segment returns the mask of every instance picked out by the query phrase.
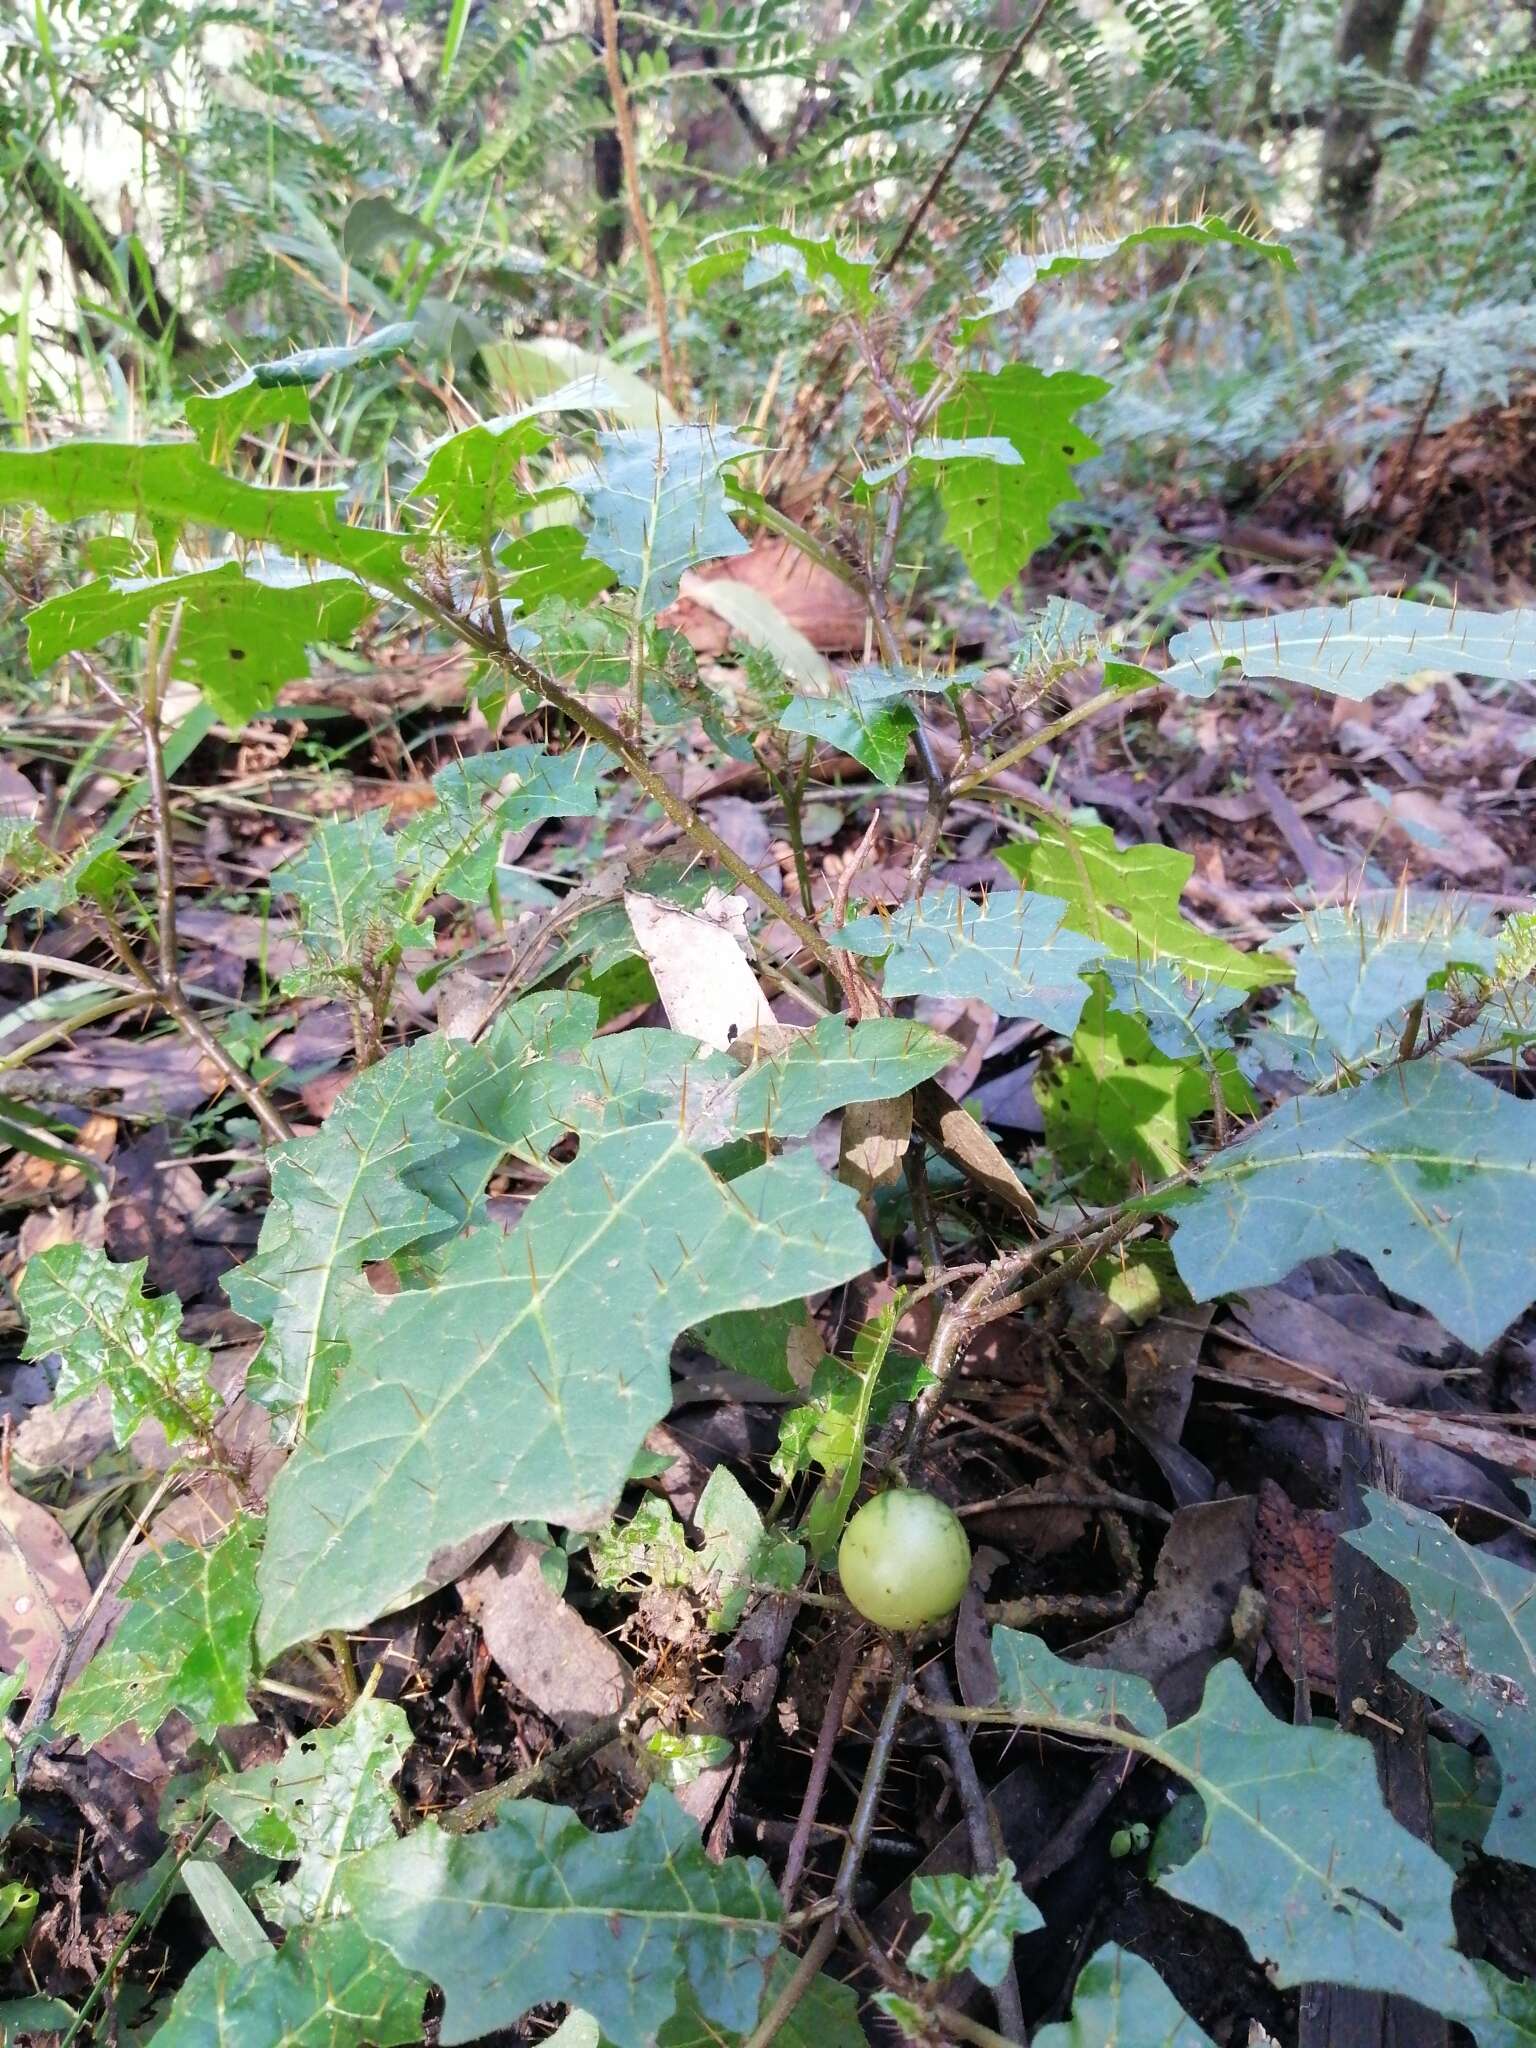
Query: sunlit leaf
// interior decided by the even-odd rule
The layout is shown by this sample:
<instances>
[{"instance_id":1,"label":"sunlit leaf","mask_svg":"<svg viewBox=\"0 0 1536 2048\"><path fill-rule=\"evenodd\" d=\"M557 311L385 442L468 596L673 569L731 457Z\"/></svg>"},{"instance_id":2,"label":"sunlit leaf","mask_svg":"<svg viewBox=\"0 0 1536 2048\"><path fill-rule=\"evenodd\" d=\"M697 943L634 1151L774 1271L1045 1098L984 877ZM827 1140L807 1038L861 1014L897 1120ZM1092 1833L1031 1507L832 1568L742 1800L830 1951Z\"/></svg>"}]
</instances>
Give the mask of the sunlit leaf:
<instances>
[{"instance_id":1,"label":"sunlit leaf","mask_svg":"<svg viewBox=\"0 0 1536 2048\"><path fill-rule=\"evenodd\" d=\"M869 312L875 303L874 263L845 255L832 238L813 238L776 225L749 225L704 238L689 268L689 277L697 292L721 276L742 270L744 286L752 288L784 279L799 296L814 286L828 288L830 297L858 311Z\"/></svg>"},{"instance_id":2,"label":"sunlit leaf","mask_svg":"<svg viewBox=\"0 0 1536 2048\"><path fill-rule=\"evenodd\" d=\"M290 564L273 563L257 568L229 560L204 570L161 578L101 580L64 592L28 613L28 648L35 669L45 668L71 650L93 647L118 635L141 632L156 612L167 627L174 612L180 615L173 674L196 684L223 720L237 727L271 708L284 684L309 674L309 647L320 641L346 642L376 603L361 583L343 575L313 579Z\"/></svg>"},{"instance_id":3,"label":"sunlit leaf","mask_svg":"<svg viewBox=\"0 0 1536 2048\"><path fill-rule=\"evenodd\" d=\"M278 1760L214 1782L206 1804L257 1852L299 1865L288 1879L265 1887L257 1899L274 1925L290 1926L331 1917L344 1910L337 1883L349 1859L395 1836L397 1808L392 1786L413 1738L405 1712L393 1703L369 1697L358 1701L339 1724L296 1735Z\"/></svg>"},{"instance_id":4,"label":"sunlit leaf","mask_svg":"<svg viewBox=\"0 0 1536 2048\"><path fill-rule=\"evenodd\" d=\"M57 1713L58 1725L90 1747L127 1722L151 1736L174 1711L185 1716L196 1735L213 1742L221 1727L248 1722L247 1691L254 1678L252 1635L256 1614L256 1529L242 1519L212 1549L198 1550L176 1542L137 1562L122 1589L125 1610L115 1633L66 1692Z\"/></svg>"},{"instance_id":5,"label":"sunlit leaf","mask_svg":"<svg viewBox=\"0 0 1536 2048\"><path fill-rule=\"evenodd\" d=\"M1034 845L1005 848L1001 861L1031 888L1064 899L1066 925L1095 939L1105 954L1150 966L1163 962L1193 980L1248 989L1264 987L1289 978L1287 965L1262 954L1247 954L1196 927L1181 912L1178 900L1195 866L1192 855L1153 843L1118 850L1109 827L1056 824L1041 820L1039 840Z\"/></svg>"},{"instance_id":6,"label":"sunlit leaf","mask_svg":"<svg viewBox=\"0 0 1536 2048\"><path fill-rule=\"evenodd\" d=\"M234 537L270 545L288 555L311 557L336 564L363 578L396 576L404 567L406 538L345 524L338 510L344 486L297 488L257 486L230 476L208 463L191 442L139 443L76 440L41 449L0 449L0 503L34 503L56 520L73 521L99 514L122 514L176 527L191 523L221 528Z\"/></svg>"},{"instance_id":7,"label":"sunlit leaf","mask_svg":"<svg viewBox=\"0 0 1536 2048\"><path fill-rule=\"evenodd\" d=\"M1308 685L1353 701L1364 701L1385 686L1429 674L1467 674L1497 680L1523 682L1536 672L1536 607L1491 613L1460 606L1434 606L1399 598L1372 596L1355 599L1343 606L1309 608L1262 618L1204 622L1172 636L1164 682L1193 696L1207 697L1228 675L1278 679Z\"/></svg>"},{"instance_id":8,"label":"sunlit leaf","mask_svg":"<svg viewBox=\"0 0 1536 2048\"><path fill-rule=\"evenodd\" d=\"M1020 458L1013 466L990 458L946 461L939 472L938 491L946 516L948 536L961 553L984 599L995 600L1052 534L1050 514L1057 507L1081 496L1071 470L1100 450L1076 422L1077 409L1106 395L1111 387L1100 379L1074 372L1048 373L1026 363L1013 363L996 372L974 370L962 373L934 419L938 436L950 440L1002 437Z\"/></svg>"},{"instance_id":9,"label":"sunlit leaf","mask_svg":"<svg viewBox=\"0 0 1536 2048\"><path fill-rule=\"evenodd\" d=\"M159 2048L405 2048L420 2041L426 1988L424 1978L407 1973L388 1950L371 1941L351 1920L335 1920L290 1935L280 1950L242 1964L216 1950L204 1956L184 1982L154 2039Z\"/></svg>"},{"instance_id":10,"label":"sunlit leaf","mask_svg":"<svg viewBox=\"0 0 1536 2048\"><path fill-rule=\"evenodd\" d=\"M376 809L318 826L298 852L272 874L273 892L295 898L300 916L299 937L306 963L283 979L286 993L359 987L367 971L397 956L406 946L430 946L433 926L414 912L398 882L401 860L398 838L387 831L385 812Z\"/></svg>"},{"instance_id":11,"label":"sunlit leaf","mask_svg":"<svg viewBox=\"0 0 1536 2048\"><path fill-rule=\"evenodd\" d=\"M182 1306L174 1296L146 1298L142 1286L148 1260L117 1264L87 1245L72 1243L51 1247L27 1261L16 1294L28 1327L22 1357L36 1359L57 1351L62 1359L53 1399L61 1405L102 1388L109 1394L115 1440L126 1446L144 1421L158 1422L171 1443L208 1435L222 1405L212 1385L210 1354L180 1337Z\"/></svg>"},{"instance_id":12,"label":"sunlit leaf","mask_svg":"<svg viewBox=\"0 0 1536 2048\"><path fill-rule=\"evenodd\" d=\"M1073 1038L1070 1058L1053 1056L1035 1078L1034 1092L1045 1118L1047 1141L1056 1164L1089 1199L1112 1200L1126 1191L1132 1167L1152 1181L1174 1174L1190 1153L1190 1123L1211 1108L1212 1066L1219 1072L1226 1106L1236 1110L1252 1107L1252 1098L1228 1053L1176 1058L1161 1051L1141 1016L1110 1000L1107 984L1096 980Z\"/></svg>"}]
</instances>

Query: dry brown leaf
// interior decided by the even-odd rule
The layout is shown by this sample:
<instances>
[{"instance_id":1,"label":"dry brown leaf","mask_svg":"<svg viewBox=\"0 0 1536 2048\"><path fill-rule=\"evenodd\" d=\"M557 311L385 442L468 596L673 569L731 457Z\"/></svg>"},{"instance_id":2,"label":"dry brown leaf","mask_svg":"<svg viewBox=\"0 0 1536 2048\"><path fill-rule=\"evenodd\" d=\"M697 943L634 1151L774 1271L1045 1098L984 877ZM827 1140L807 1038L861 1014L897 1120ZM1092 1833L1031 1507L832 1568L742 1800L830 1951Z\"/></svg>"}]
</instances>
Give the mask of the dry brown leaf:
<instances>
[{"instance_id":1,"label":"dry brown leaf","mask_svg":"<svg viewBox=\"0 0 1536 2048\"><path fill-rule=\"evenodd\" d=\"M477 1622L488 1651L508 1680L531 1705L571 1736L628 1706L634 1692L629 1668L604 1635L584 1621L545 1577L540 1566L541 1546L509 1533L481 1567L461 1580L458 1590L466 1612ZM622 1744L611 1744L598 1757L638 1790L644 1785L643 1775Z\"/></svg>"},{"instance_id":2,"label":"dry brown leaf","mask_svg":"<svg viewBox=\"0 0 1536 2048\"><path fill-rule=\"evenodd\" d=\"M789 542L759 538L745 554L692 570L682 581L680 600L661 614L657 623L681 631L697 652L712 659L725 652L732 631L724 616L710 607L700 585L727 580L757 591L768 598L790 627L821 653L854 653L863 649L868 613L860 595Z\"/></svg>"},{"instance_id":3,"label":"dry brown leaf","mask_svg":"<svg viewBox=\"0 0 1536 2048\"><path fill-rule=\"evenodd\" d=\"M901 1178L903 1159L911 1139L913 1116L911 1096L903 1096L849 1105L843 1112L838 1177L843 1184L853 1188L861 1199Z\"/></svg>"},{"instance_id":4,"label":"dry brown leaf","mask_svg":"<svg viewBox=\"0 0 1536 2048\"><path fill-rule=\"evenodd\" d=\"M1148 1679L1172 1719L1195 1710L1211 1666L1231 1649L1233 1615L1244 1588L1249 1584L1255 1527L1255 1501L1245 1496L1182 1507L1175 1515L1158 1556L1153 1587L1131 1619L1076 1646L1074 1652Z\"/></svg>"},{"instance_id":5,"label":"dry brown leaf","mask_svg":"<svg viewBox=\"0 0 1536 2048\"><path fill-rule=\"evenodd\" d=\"M1276 1483L1267 1479L1260 1483L1253 1535L1253 1572L1268 1605L1266 1633L1284 1671L1294 1684L1303 1666L1309 1687L1332 1692L1335 1684L1334 1636L1331 1623L1333 1558L1336 1534L1331 1519L1320 1511L1299 1509Z\"/></svg>"},{"instance_id":6,"label":"dry brown leaf","mask_svg":"<svg viewBox=\"0 0 1536 2048\"><path fill-rule=\"evenodd\" d=\"M722 1051L758 1030L777 1031L777 1022L745 955L744 901L713 891L698 911L690 911L635 892L626 892L624 902L635 937L651 969L671 1029Z\"/></svg>"},{"instance_id":7,"label":"dry brown leaf","mask_svg":"<svg viewBox=\"0 0 1536 2048\"><path fill-rule=\"evenodd\" d=\"M1033 1199L1011 1165L982 1126L933 1080L921 1084L913 1095L914 1121L925 1137L947 1159L1015 1213L1033 1221L1038 1213Z\"/></svg>"},{"instance_id":8,"label":"dry brown leaf","mask_svg":"<svg viewBox=\"0 0 1536 2048\"><path fill-rule=\"evenodd\" d=\"M49 1511L0 1478L0 1669L13 1673L24 1658L28 1668L29 1688L37 1686L91 1598L91 1589L68 1537Z\"/></svg>"},{"instance_id":9,"label":"dry brown leaf","mask_svg":"<svg viewBox=\"0 0 1536 2048\"><path fill-rule=\"evenodd\" d=\"M1371 1399L1367 1418L1372 1429L1391 1437L1395 1434L1492 1463L1522 1476L1536 1477L1536 1440L1491 1419L1483 1421L1432 1411L1404 1409ZM1324 1414L1341 1417L1348 1411L1349 1397L1341 1382L1317 1368L1304 1368L1273 1357L1223 1346L1218 1357L1208 1352L1196 1367L1199 1376L1217 1383L1259 1391Z\"/></svg>"},{"instance_id":10,"label":"dry brown leaf","mask_svg":"<svg viewBox=\"0 0 1536 2048\"><path fill-rule=\"evenodd\" d=\"M1361 796L1338 806L1332 815L1338 822L1374 839L1379 835L1383 844L1417 870L1439 870L1465 882L1499 876L1508 865L1504 848L1445 800L1421 790L1402 790L1392 794L1390 810L1370 796Z\"/></svg>"}]
</instances>

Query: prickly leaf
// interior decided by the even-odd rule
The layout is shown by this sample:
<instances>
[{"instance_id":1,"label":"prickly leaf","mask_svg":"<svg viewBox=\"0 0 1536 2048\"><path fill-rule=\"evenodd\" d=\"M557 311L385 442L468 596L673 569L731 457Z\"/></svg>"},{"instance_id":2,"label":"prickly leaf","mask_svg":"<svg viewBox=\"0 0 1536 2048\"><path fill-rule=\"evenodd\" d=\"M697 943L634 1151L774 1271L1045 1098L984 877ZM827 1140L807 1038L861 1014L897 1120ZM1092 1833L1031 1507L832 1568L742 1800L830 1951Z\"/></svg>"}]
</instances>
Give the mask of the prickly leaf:
<instances>
[{"instance_id":1,"label":"prickly leaf","mask_svg":"<svg viewBox=\"0 0 1536 2048\"><path fill-rule=\"evenodd\" d=\"M116 1443L124 1447L145 1420L159 1423L172 1443L208 1433L222 1405L212 1385L210 1354L180 1337L181 1304L173 1295L147 1299L142 1289L147 1260L116 1264L98 1249L67 1243L39 1253L26 1263L16 1295L29 1329L22 1356L36 1359L57 1351L62 1360L54 1398L61 1405L101 1388L109 1394Z\"/></svg>"},{"instance_id":2,"label":"prickly leaf","mask_svg":"<svg viewBox=\"0 0 1536 2048\"><path fill-rule=\"evenodd\" d=\"M1108 1943L1087 1961L1074 1984L1071 2018L1040 2029L1034 2038L1035 2048L1215 2048L1209 2037L1181 2008L1151 1965L1130 1951Z\"/></svg>"},{"instance_id":3,"label":"prickly leaf","mask_svg":"<svg viewBox=\"0 0 1536 2048\"><path fill-rule=\"evenodd\" d=\"M717 1865L706 1856L695 1826L663 1789L652 1788L628 1829L600 1836L589 1834L570 1811L527 1799L504 1806L495 1828L475 1835L448 1836L430 1822L412 1835L373 1850L348 1869L343 1886L363 1931L387 1945L406 1967L430 1975L444 1990L443 2042L460 2043L515 2024L533 2006L555 2001L577 2003L591 2013L614 2048L648 2048L685 1999L704 2019L729 2032L747 2032L757 2018L768 1964L779 1944L781 1905L761 1862L732 1858Z\"/></svg>"},{"instance_id":4,"label":"prickly leaf","mask_svg":"<svg viewBox=\"0 0 1536 2048\"><path fill-rule=\"evenodd\" d=\"M1280 1279L1307 1259L1349 1249L1368 1260L1391 1289L1426 1307L1469 1346L1485 1350L1536 1296L1536 1103L1527 1103L1452 1062L1422 1059L1332 1095L1288 1102L1208 1163L1193 1194L1177 1203L1173 1251L1181 1276L1197 1301Z\"/></svg>"},{"instance_id":5,"label":"prickly leaf","mask_svg":"<svg viewBox=\"0 0 1536 2048\"><path fill-rule=\"evenodd\" d=\"M242 1964L215 1949L201 1959L180 1989L163 2024L152 2036L157 2048L405 2048L420 2041L426 1986L424 1978L407 1973L388 1950L368 1938L351 1920L334 1920L290 1935L281 1948Z\"/></svg>"},{"instance_id":6,"label":"prickly leaf","mask_svg":"<svg viewBox=\"0 0 1536 2048\"><path fill-rule=\"evenodd\" d=\"M202 1551L176 1542L136 1563L122 1590L126 1608L115 1633L64 1695L56 1719L88 1748L118 1727L131 1722L146 1736L154 1734L173 1711L184 1715L197 1735L212 1742L221 1727L248 1722L247 1691L255 1676L252 1636L256 1615L256 1530L248 1520L240 1520L214 1547Z\"/></svg>"},{"instance_id":7,"label":"prickly leaf","mask_svg":"<svg viewBox=\"0 0 1536 2048\"><path fill-rule=\"evenodd\" d=\"M1080 975L1100 959L1103 948L1068 928L1062 900L1025 891L997 891L980 905L947 884L887 916L874 914L853 920L829 935L834 945L869 958L885 955L884 988L888 996L926 995L976 998L1004 1016L1028 1017L1068 1036L1076 1028L1089 992Z\"/></svg>"},{"instance_id":8,"label":"prickly leaf","mask_svg":"<svg viewBox=\"0 0 1536 2048\"><path fill-rule=\"evenodd\" d=\"M327 1627L363 1623L403 1602L437 1551L514 1518L591 1528L609 1511L648 1429L667 1412L669 1347L683 1329L717 1311L773 1304L846 1280L869 1266L874 1248L849 1192L834 1185L807 1154L788 1155L724 1185L672 1126L652 1125L596 1138L533 1202L515 1233L476 1230L447 1247L436 1284L418 1292L349 1302L341 1329L353 1352L342 1386L273 1487L263 1571L262 1640L269 1653Z\"/></svg>"},{"instance_id":9,"label":"prickly leaf","mask_svg":"<svg viewBox=\"0 0 1536 2048\"><path fill-rule=\"evenodd\" d=\"M1486 1739L1500 1772L1499 1796L1482 1844L1488 1854L1536 1865L1536 1576L1521 1566L1462 1540L1438 1517L1408 1503L1373 1492L1367 1495L1369 1523L1343 1538L1405 1587L1414 1613L1414 1633L1392 1658L1393 1669L1439 1704L1476 1728Z\"/></svg>"},{"instance_id":10,"label":"prickly leaf","mask_svg":"<svg viewBox=\"0 0 1536 2048\"><path fill-rule=\"evenodd\" d=\"M1369 596L1338 607L1314 607L1253 619L1204 622L1172 637L1164 682L1193 696L1206 697L1229 675L1295 681L1357 702L1368 698L1384 687L1428 673L1467 674L1495 680L1524 681L1536 670L1536 607L1491 613L1460 606L1445 607L1385 596Z\"/></svg>"}]
</instances>

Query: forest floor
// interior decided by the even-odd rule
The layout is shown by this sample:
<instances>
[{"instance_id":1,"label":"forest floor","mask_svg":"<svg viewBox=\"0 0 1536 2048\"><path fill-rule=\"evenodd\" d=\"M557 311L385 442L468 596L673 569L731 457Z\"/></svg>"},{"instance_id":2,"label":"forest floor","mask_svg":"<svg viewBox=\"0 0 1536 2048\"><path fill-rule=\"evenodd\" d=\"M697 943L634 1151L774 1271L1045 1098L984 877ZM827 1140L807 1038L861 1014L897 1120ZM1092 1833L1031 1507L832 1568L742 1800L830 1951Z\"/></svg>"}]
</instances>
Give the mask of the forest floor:
<instances>
[{"instance_id":1,"label":"forest floor","mask_svg":"<svg viewBox=\"0 0 1536 2048\"><path fill-rule=\"evenodd\" d=\"M1335 1710L1331 1566L1349 1421L1364 1400L1408 1498L1458 1510L1464 1531L1491 1538L1521 1504L1510 1481L1536 1477L1536 1317L1478 1359L1344 1255L1217 1308L1120 1300L1084 1283L1036 1322L1004 1321L967 1358L936 1442L933 1484L961 1504L982 1560L1053 1643L1117 1645L1121 1662L1191 1700L1245 1612L1243 1655L1271 1705L1289 1717ZM1155 694L1031 757L1027 793L1191 856L1187 910L1245 944L1263 943L1305 906L1369 882L1458 891L1493 908L1536 908L1536 688L1440 681L1355 704L1251 684L1204 703ZM600 1592L574 1567L566 1606L512 1536L440 1592L352 1643L358 1676L408 1708L416 1738L399 1789L417 1811L437 1810L538 1759L638 1675L684 1728L723 1706L730 1734L757 1731L707 1822L709 1845L785 1860L827 1703L842 1692L842 1739L809 1836L808 1888L825 1883L848 1824L883 1688L885 1650L870 1638L846 1669L810 1609L789 1644L701 1636L685 1603ZM339 1003L278 996L292 942L261 914L265 881L318 819L384 805L398 817L417 807L436 767L491 743L455 661L400 639L289 691L281 715L199 747L175 778L183 978L226 999L230 1023L300 1134L324 1117L354 1070L349 1020ZM1536 402L1528 401L1386 459L1387 505L1347 532L1323 461L1287 464L1242 506L1172 499L1109 540L1057 550L1031 565L1028 601L1066 594L1118 616L1265 610L1395 588L1426 574L1469 603L1536 602ZM75 1023L10 1068L3 1087L51 1110L97 1172L14 1152L0 1167L0 1279L60 1242L148 1261L148 1284L186 1304L186 1329L236 1386L254 1347L220 1282L255 1246L268 1185L254 1126L189 1043L138 1014ZM1274 1990L1233 1935L1145 1884L1133 1832L1163 1819L1170 1797L1153 1773L983 1732L972 1747L1007 1852L1048 1923L1017 1950L1026 2020L1054 2017L1082 1959L1111 1938L1153 1957L1182 2005L1222 2044L1297 2037L1297 1995ZM192 1755L173 1724L153 1742L122 1730L85 1756L63 1743L38 1763L12 1861L41 1896L33 1933L7 1965L6 1993L80 1999L154 1882ZM54 1411L43 1364L0 1365L0 1641L47 1652L38 1580L66 1618L81 1605L152 1495L170 1452L152 1427L121 1453L94 1398ZM866 1863L860 1915L878 1939L905 1923L913 1875L967 1865L964 1802L936 1723L909 1721ZM140 766L87 712L43 700L12 721L0 759L0 810L41 815L62 842L97 824ZM780 1412L700 1355L678 1354L675 1409L650 1446L669 1462L652 1482L686 1518L717 1460L766 1479ZM947 1077L1025 1170L1039 1134L1037 1032L971 1004L918 1001L917 1013L966 1047ZM876 790L846 758L826 755L806 822L818 891L829 895L876 805L881 821L858 884L867 896L902 874L923 792ZM660 762L740 855L788 891L795 874L770 790L686 731ZM463 966L420 988L442 959L408 958L392 1028L397 1037L444 1024L513 958L531 908L454 931ZM531 886L582 874L597 856L668 844L638 801L602 819L539 826L502 856ZM1483 1882L1463 1840L1476 1947L1517 1977L1536 1971L1536 1883ZM190 1901L178 1900L134 1952L116 2002L125 2031L165 1971L178 1980L202 1939ZM1003 886L1007 815L982 801L961 808L940 880ZM277 1736L331 1712L327 1678L311 1668L229 1741L242 1766L276 1754ZM26 1008L41 987L10 953L0 971L0 1057L50 1029ZM561 1788L591 1824L613 1823L633 1796L605 1751ZM889 1270L820 1303L829 1349L908 1278L899 1254ZM1479 1812L1476 1778L1448 1748L1439 1800L1449 1840ZM979 1603L962 1609L954 1661L966 1698L990 1681ZM961 660L996 657L976 619L935 620ZM515 1219L539 1183L515 1167L492 1188L492 1214ZM67 960L78 936L59 925L10 941ZM0 1335L15 1360L21 1321L7 1296ZM256 1472L266 1419L242 1405ZM897 1342L922 1350L923 1308L901 1325Z\"/></svg>"}]
</instances>

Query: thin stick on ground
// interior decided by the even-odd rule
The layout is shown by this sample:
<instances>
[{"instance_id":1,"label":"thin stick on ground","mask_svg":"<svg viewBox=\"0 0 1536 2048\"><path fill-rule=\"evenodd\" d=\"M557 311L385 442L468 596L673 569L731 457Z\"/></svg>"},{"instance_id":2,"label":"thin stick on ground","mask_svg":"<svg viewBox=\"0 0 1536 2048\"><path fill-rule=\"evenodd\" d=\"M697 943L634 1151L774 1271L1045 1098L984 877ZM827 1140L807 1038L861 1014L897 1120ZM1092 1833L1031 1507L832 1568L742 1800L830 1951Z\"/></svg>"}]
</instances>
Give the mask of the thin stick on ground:
<instances>
[{"instance_id":1,"label":"thin stick on ground","mask_svg":"<svg viewBox=\"0 0 1536 2048\"><path fill-rule=\"evenodd\" d=\"M87 2030L95 2009L103 2000L117 1968L143 1930L157 1919L167 1902L184 1866L195 1854L218 1824L218 1815L209 1814L161 1876L150 1897L112 1951L60 2043L60 2048L69 2048Z\"/></svg>"},{"instance_id":2,"label":"thin stick on ground","mask_svg":"<svg viewBox=\"0 0 1536 2048\"><path fill-rule=\"evenodd\" d=\"M118 961L166 1013L251 1112L268 1142L283 1143L294 1135L286 1121L201 1020L180 979L172 810L162 742L161 709L171 677L180 630L181 607L177 606L164 636L152 642L145 665L143 703L134 703L121 692L96 662L76 651L71 658L80 671L133 725L144 745L156 880L156 964L153 969L140 960L120 925L106 912L101 913L102 931Z\"/></svg>"},{"instance_id":3,"label":"thin stick on ground","mask_svg":"<svg viewBox=\"0 0 1536 2048\"><path fill-rule=\"evenodd\" d=\"M441 1825L447 1833L467 1833L494 1818L497 1811L507 1801L520 1798L572 1771L625 1734L635 1714L634 1705L604 1717L568 1741L556 1747L530 1765L469 1796L441 1816Z\"/></svg>"}]
</instances>

